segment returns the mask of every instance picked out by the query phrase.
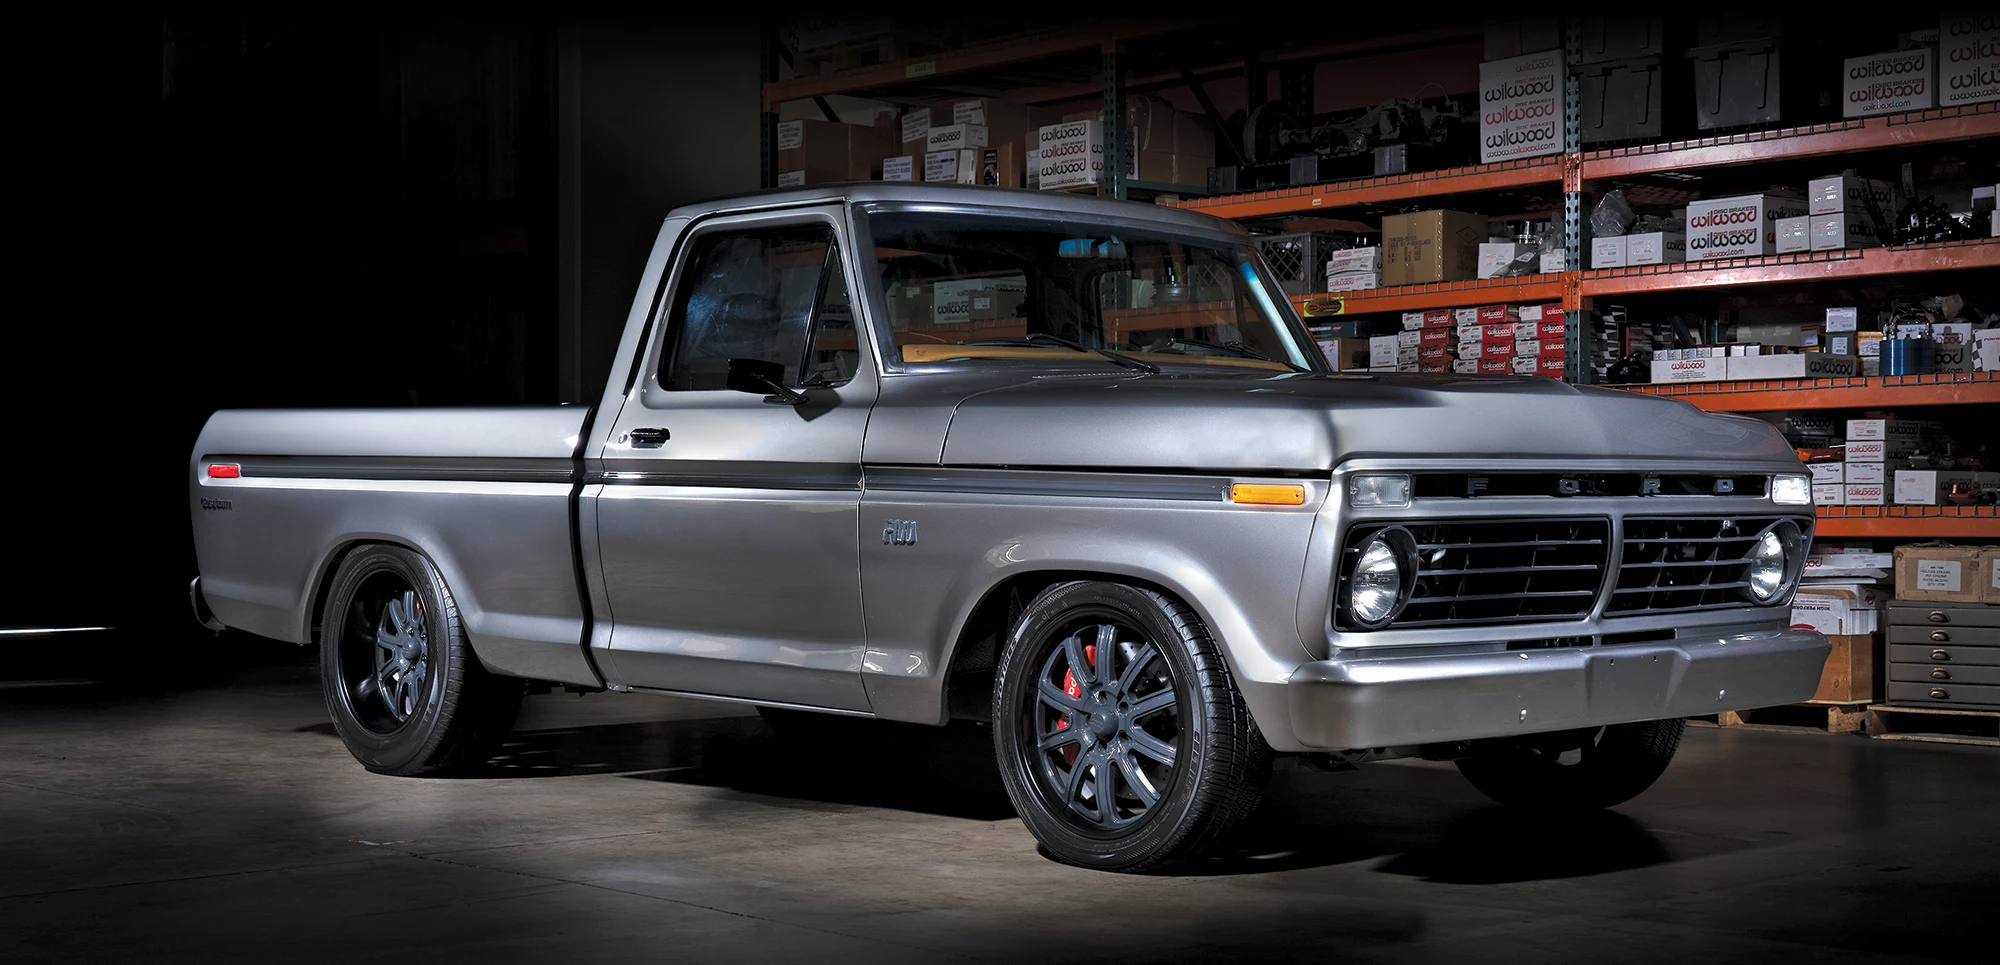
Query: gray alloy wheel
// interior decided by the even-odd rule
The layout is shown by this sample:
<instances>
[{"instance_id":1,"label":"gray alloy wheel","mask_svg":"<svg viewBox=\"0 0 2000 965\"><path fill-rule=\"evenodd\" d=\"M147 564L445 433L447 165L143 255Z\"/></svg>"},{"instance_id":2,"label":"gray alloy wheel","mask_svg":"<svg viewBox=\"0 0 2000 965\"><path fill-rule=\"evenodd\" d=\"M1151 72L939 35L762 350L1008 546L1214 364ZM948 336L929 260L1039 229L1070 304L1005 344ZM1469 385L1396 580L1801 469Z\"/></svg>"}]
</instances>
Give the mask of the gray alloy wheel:
<instances>
[{"instance_id":1,"label":"gray alloy wheel","mask_svg":"<svg viewBox=\"0 0 2000 965\"><path fill-rule=\"evenodd\" d=\"M1598 810L1621 804L1647 790L1664 772L1674 756L1684 732L1685 720L1672 719L1632 723L1475 743L1472 755L1456 762L1463 775L1481 792L1502 805L1548 811Z\"/></svg>"},{"instance_id":2,"label":"gray alloy wheel","mask_svg":"<svg viewBox=\"0 0 2000 965\"><path fill-rule=\"evenodd\" d=\"M511 729L524 689L524 681L487 672L474 655L462 628L455 603L436 568L422 555L401 547L377 545L357 548L343 560L328 592L320 630L322 689L337 731L354 757L370 770L407 777L484 761Z\"/></svg>"},{"instance_id":3,"label":"gray alloy wheel","mask_svg":"<svg viewBox=\"0 0 2000 965\"><path fill-rule=\"evenodd\" d=\"M1022 821L1053 858L1079 866L1126 871L1155 870L1197 857L1228 835L1256 805L1269 775L1270 753L1237 692L1218 647L1192 609L1153 590L1105 582L1074 582L1050 588L1030 603L1008 640L995 678L993 731L1003 781Z\"/></svg>"}]
</instances>

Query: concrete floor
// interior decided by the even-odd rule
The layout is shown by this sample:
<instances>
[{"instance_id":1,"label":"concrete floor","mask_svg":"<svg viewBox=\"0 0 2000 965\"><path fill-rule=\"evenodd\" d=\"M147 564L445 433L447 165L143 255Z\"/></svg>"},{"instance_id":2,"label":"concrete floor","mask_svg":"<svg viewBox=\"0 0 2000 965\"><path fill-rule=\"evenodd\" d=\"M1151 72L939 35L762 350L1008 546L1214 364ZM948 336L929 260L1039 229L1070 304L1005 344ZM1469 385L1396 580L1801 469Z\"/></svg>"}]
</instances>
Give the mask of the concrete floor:
<instances>
[{"instance_id":1,"label":"concrete floor","mask_svg":"<svg viewBox=\"0 0 2000 965\"><path fill-rule=\"evenodd\" d=\"M396 779L364 773L334 738L309 668L271 668L211 689L0 685L0 962L619 961L1222 961L1715 962L1993 961L2000 876L2000 750L1691 728L1676 765L1654 790L1617 811L1578 822L1543 822L1492 809L1447 764L1383 763L1352 774L1283 771L1242 848L1181 877L1131 877L1081 871L1047 861L1009 810L981 729L896 735L843 753L805 752L731 707L617 695L532 697L517 737L484 773L464 779Z\"/></svg>"}]
</instances>

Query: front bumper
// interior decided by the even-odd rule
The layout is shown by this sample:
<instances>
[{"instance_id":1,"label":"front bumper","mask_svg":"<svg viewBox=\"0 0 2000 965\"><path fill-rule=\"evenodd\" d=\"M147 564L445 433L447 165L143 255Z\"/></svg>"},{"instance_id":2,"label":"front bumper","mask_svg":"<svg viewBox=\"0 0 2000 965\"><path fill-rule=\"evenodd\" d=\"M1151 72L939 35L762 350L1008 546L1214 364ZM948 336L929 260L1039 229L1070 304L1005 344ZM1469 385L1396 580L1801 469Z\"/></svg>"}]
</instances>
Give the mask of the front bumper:
<instances>
[{"instance_id":1,"label":"front bumper","mask_svg":"<svg viewBox=\"0 0 2000 965\"><path fill-rule=\"evenodd\" d=\"M1286 683L1293 734L1305 746L1331 750L1365 749L1509 736L1778 705L1812 698L1830 647L1824 636L1810 630L1773 630L1684 637L1668 641L1576 648L1413 656L1367 655L1307 663Z\"/></svg>"}]
</instances>

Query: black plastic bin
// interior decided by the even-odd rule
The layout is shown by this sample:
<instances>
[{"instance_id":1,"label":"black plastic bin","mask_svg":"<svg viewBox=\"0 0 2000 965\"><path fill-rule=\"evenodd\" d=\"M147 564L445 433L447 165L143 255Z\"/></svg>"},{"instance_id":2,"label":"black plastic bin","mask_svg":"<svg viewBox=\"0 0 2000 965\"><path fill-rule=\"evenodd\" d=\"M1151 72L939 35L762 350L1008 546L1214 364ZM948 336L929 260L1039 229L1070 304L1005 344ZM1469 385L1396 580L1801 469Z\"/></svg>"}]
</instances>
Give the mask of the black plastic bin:
<instances>
[{"instance_id":1,"label":"black plastic bin","mask_svg":"<svg viewBox=\"0 0 2000 965\"><path fill-rule=\"evenodd\" d=\"M1659 17L1581 17L1577 22L1578 48L1575 64L1595 64L1664 55L1670 49L1664 37L1665 21Z\"/></svg>"},{"instance_id":2,"label":"black plastic bin","mask_svg":"<svg viewBox=\"0 0 2000 965\"><path fill-rule=\"evenodd\" d=\"M1581 139L1584 144L1609 144L1648 140L1677 139L1687 135L1693 125L1688 116L1690 81L1684 60L1654 55L1605 62L1576 64L1570 70L1579 79Z\"/></svg>"},{"instance_id":3,"label":"black plastic bin","mask_svg":"<svg viewBox=\"0 0 2000 965\"><path fill-rule=\"evenodd\" d=\"M1771 126L1784 120L1780 43L1773 38L1692 47L1687 53L1694 75L1695 125L1702 131Z\"/></svg>"}]
</instances>

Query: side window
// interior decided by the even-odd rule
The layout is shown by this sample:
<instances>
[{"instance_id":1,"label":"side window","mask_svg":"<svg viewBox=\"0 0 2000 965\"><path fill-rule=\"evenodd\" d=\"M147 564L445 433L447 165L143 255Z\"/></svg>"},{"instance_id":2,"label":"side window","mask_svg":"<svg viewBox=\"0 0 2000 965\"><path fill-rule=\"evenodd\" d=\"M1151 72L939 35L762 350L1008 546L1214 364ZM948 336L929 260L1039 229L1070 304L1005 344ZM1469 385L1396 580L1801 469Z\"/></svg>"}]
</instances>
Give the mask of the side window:
<instances>
[{"instance_id":1,"label":"side window","mask_svg":"<svg viewBox=\"0 0 2000 965\"><path fill-rule=\"evenodd\" d=\"M674 391L723 390L730 358L751 358L783 364L787 385L814 383L837 384L851 378L859 358L841 263L830 226L800 225L708 234L696 241L678 285L668 328L670 339L660 371L661 387Z\"/></svg>"}]
</instances>

